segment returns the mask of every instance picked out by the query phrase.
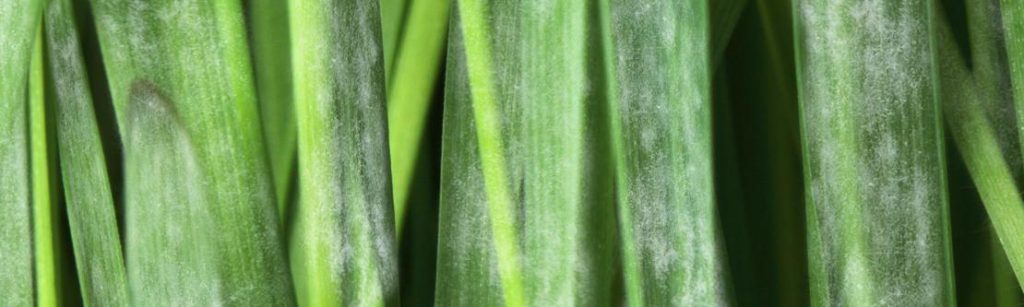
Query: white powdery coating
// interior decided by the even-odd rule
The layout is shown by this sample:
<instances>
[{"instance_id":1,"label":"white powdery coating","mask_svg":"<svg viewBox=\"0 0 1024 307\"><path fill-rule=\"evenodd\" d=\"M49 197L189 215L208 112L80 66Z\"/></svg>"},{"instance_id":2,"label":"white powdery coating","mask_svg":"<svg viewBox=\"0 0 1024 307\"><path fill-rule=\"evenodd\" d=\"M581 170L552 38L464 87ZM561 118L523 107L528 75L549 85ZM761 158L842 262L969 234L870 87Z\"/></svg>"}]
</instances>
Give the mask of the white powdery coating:
<instances>
[{"instance_id":1,"label":"white powdery coating","mask_svg":"<svg viewBox=\"0 0 1024 307\"><path fill-rule=\"evenodd\" d=\"M216 257L225 299L235 303L283 303L292 300L292 289L281 244L271 182L258 123L258 113L251 80L241 14L231 11L236 3L224 1L181 0L165 1L118 0L97 0L92 3L98 21L97 26L121 132L125 134L125 111L131 99L131 89L141 82L158 91L177 112L178 120L193 144L201 171L197 179L208 193L204 199L216 221L213 226L217 235L201 238L216 243Z\"/></svg>"},{"instance_id":2,"label":"white powdery coating","mask_svg":"<svg viewBox=\"0 0 1024 307\"><path fill-rule=\"evenodd\" d=\"M816 210L821 252L822 275L830 292L813 295L829 295L831 305L866 305L897 306L946 304L951 291L946 270L949 259L946 248L948 225L944 220L945 203L936 105L933 94L932 71L927 5L926 1L844 0L806 0L799 3L803 100L806 146L809 154L810 210Z\"/></svg>"},{"instance_id":3,"label":"white powdery coating","mask_svg":"<svg viewBox=\"0 0 1024 307\"><path fill-rule=\"evenodd\" d=\"M438 280L435 305L465 306L483 306L500 304L503 296L495 250L492 239L487 199L475 129L476 123L472 114L472 103L461 19L457 4L453 9L452 21L449 37L444 116L442 166L439 226L437 276L445 276ZM487 289L484 293L469 291Z\"/></svg>"},{"instance_id":4,"label":"white powdery coating","mask_svg":"<svg viewBox=\"0 0 1024 307\"><path fill-rule=\"evenodd\" d=\"M29 61L37 26L39 1L0 1L0 293L4 293L3 304L14 306L29 306L33 304L32 246L30 224L30 213L27 129L25 92Z\"/></svg>"},{"instance_id":5,"label":"white powdery coating","mask_svg":"<svg viewBox=\"0 0 1024 307\"><path fill-rule=\"evenodd\" d=\"M727 305L722 247L719 242L713 198L710 121L708 21L706 4L698 1L612 1L612 26L615 52L619 110L622 122L628 186L626 196L632 215L633 238L636 243L637 257L646 304L686 306Z\"/></svg>"},{"instance_id":6,"label":"white powdery coating","mask_svg":"<svg viewBox=\"0 0 1024 307\"><path fill-rule=\"evenodd\" d=\"M602 107L597 101L588 101L586 3L575 1L481 1L485 11L466 12L456 10L474 6L456 6L450 39L445 114L440 243L438 276L445 276L438 284L437 305L498 305L520 299L503 297L511 285L504 285L498 269L500 261L513 262L522 283L523 301L527 306L564 306L601 304L611 299L602 282L612 278L610 270L602 260L611 259L610 249L597 249L589 244L612 244L608 242L595 242L595 236L612 229L592 229L594 220L605 218L614 221L614 215L592 216L589 211L600 202L586 198L585 183L596 179L583 177L589 162L585 144L587 107ZM514 242L496 242L492 226L491 201L502 196L488 194L485 181L503 179L515 227ZM481 148L475 108L495 104L498 114L501 147ZM516 244L519 252L514 258L498 259L498 244ZM501 171L483 174L483 158L501 158ZM477 45L467 48L463 35L487 39L488 50ZM466 24L470 14L484 15L484 28ZM483 78L470 80L470 68L489 75L490 85ZM479 94L489 90L492 101ZM486 62L488 67L470 67ZM467 57L478 59L470 63Z\"/></svg>"},{"instance_id":7,"label":"white powdery coating","mask_svg":"<svg viewBox=\"0 0 1024 307\"><path fill-rule=\"evenodd\" d=\"M80 280L90 305L99 302L116 306L127 304L126 278L115 216L113 200L109 186L106 167L88 85L87 75L82 61L81 48L66 1L54 1L47 9L46 14L49 66L56 92L57 134L68 212L68 216Z\"/></svg>"},{"instance_id":8,"label":"white powdery coating","mask_svg":"<svg viewBox=\"0 0 1024 307\"><path fill-rule=\"evenodd\" d=\"M987 117L995 131L997 140L1005 161L1014 178L1020 179L1024 163L1021 155L1020 136L1024 131L1024 112L1024 15L1024 3L1018 0L978 0L978 4L972 3L968 7L968 19L973 21L969 35L972 46L992 46L972 49L972 69L980 93L991 97L987 99L974 99L973 103L985 108Z\"/></svg>"},{"instance_id":9,"label":"white powdery coating","mask_svg":"<svg viewBox=\"0 0 1024 307\"><path fill-rule=\"evenodd\" d=\"M294 45L302 49L296 54L296 84L319 84L314 88L305 87L296 95L300 118L307 118L299 127L299 147L302 199L299 225L306 233L304 249L305 257L323 257L305 259L314 267L322 266L329 271L311 273L330 277L329 289L344 305L369 306L391 302L398 294L397 245L395 241L387 140L382 49L379 34L379 10L375 1L343 1L325 0L292 5L292 16L312 20L293 20Z\"/></svg>"},{"instance_id":10,"label":"white powdery coating","mask_svg":"<svg viewBox=\"0 0 1024 307\"><path fill-rule=\"evenodd\" d=\"M493 28L519 28L496 37L492 53L496 53L498 71L518 67L514 74L496 74L497 83L516 84L513 89L499 93L499 101L508 112L502 114L505 121L504 138L518 145L506 153L508 168L521 177L511 177L511 181L522 185L520 191L513 190L513 201L521 211L523 250L523 274L527 306L560 306L593 305L605 300L602 289L594 289L587 281L611 278L600 275L604 268L592 268L587 261L591 256L584 245L592 242L583 190L583 169L588 161L584 160L584 118L588 85L585 62L586 35L584 2L550 1L523 2L517 10L507 11L513 24L493 24Z\"/></svg>"},{"instance_id":11,"label":"white powdery coating","mask_svg":"<svg viewBox=\"0 0 1024 307\"><path fill-rule=\"evenodd\" d=\"M194 147L172 108L150 85L139 84L134 87L129 109L126 142L126 181L135 183L126 186L126 260L133 302L138 305L159 304L166 306L222 305L227 303L223 295L215 244L205 238L215 229L211 211L205 196L205 186L196 178L201 178L202 171L198 164Z\"/></svg>"}]
</instances>

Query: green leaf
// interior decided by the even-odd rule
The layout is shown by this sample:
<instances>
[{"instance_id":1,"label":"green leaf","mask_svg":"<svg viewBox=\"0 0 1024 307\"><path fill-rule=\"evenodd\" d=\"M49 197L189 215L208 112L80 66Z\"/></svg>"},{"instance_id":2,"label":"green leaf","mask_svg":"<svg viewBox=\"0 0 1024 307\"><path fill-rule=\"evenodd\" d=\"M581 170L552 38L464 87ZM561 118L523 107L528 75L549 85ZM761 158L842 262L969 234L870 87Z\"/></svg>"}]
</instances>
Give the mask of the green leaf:
<instances>
[{"instance_id":1,"label":"green leaf","mask_svg":"<svg viewBox=\"0 0 1024 307\"><path fill-rule=\"evenodd\" d=\"M42 1L5 1L0 4L0 64L0 95L0 162L0 190L0 251L0 290L0 294L9 306L30 306L34 305L33 270L33 249L31 215L28 118L27 97L27 85L30 57L39 24Z\"/></svg>"},{"instance_id":2,"label":"green leaf","mask_svg":"<svg viewBox=\"0 0 1024 307\"><path fill-rule=\"evenodd\" d=\"M286 213L288 204L291 200L291 190L294 179L293 167L295 166L297 129L294 113L289 31L287 1L275 0L248 0L250 12L249 17L256 86L267 149L276 192L279 213L282 221L287 221Z\"/></svg>"},{"instance_id":3,"label":"green leaf","mask_svg":"<svg viewBox=\"0 0 1024 307\"><path fill-rule=\"evenodd\" d=\"M990 2L989 8L998 7L1002 18L1002 28L994 30L998 33L1002 29L1002 38L1005 42L1005 54L1009 63L1004 66L1008 69L1011 81L1012 93L1017 115L1018 125L1024 128L1024 0L1001 0L997 6L995 1ZM991 18L991 10L978 12L990 20L994 20L998 18ZM1018 133L1021 139L1022 154L1024 154L1024 133ZM1024 258L1024 253L1018 256ZM984 3L987 1L974 1Z\"/></svg>"},{"instance_id":4,"label":"green leaf","mask_svg":"<svg viewBox=\"0 0 1024 307\"><path fill-rule=\"evenodd\" d=\"M988 251L991 261L994 297L993 300L996 306L1016 306L1024 297L1019 289L1019 279L1014 275L1014 271L1003 249L1002 244L999 243L998 238L994 231L989 231L992 233L991 238L988 243L990 247Z\"/></svg>"},{"instance_id":5,"label":"green leaf","mask_svg":"<svg viewBox=\"0 0 1024 307\"><path fill-rule=\"evenodd\" d=\"M398 305L398 268L387 142L385 86L380 30L380 15L377 1L314 1L294 0L289 3L297 121L298 125L299 203L294 213L290 236L291 260L300 305L311 306L352 305Z\"/></svg>"},{"instance_id":6,"label":"green leaf","mask_svg":"<svg viewBox=\"0 0 1024 307\"><path fill-rule=\"evenodd\" d=\"M445 58L450 6L450 0L385 1L381 2L388 99L388 134L396 227L398 242L402 301L408 304L433 302L436 272L440 147L441 129L440 120L443 101L443 65Z\"/></svg>"},{"instance_id":7,"label":"green leaf","mask_svg":"<svg viewBox=\"0 0 1024 307\"><path fill-rule=\"evenodd\" d=\"M610 175L601 152L606 152L601 97L589 90L599 85L587 75L591 72L586 51L595 47L587 43L595 24L592 4L584 1L528 2L473 0L460 0L453 11L449 44L442 154L441 203L436 304L462 306L542 306L614 304L613 277L614 221Z\"/></svg>"},{"instance_id":8,"label":"green leaf","mask_svg":"<svg viewBox=\"0 0 1024 307\"><path fill-rule=\"evenodd\" d=\"M127 211L125 252L132 298L135 304L172 303L181 298L166 289L181 289L206 294L205 299L217 304L258 305L291 305L294 298L280 231L270 170L263 141L241 6L238 1L153 1L93 0L92 6L122 138L138 140L135 148L126 143L126 155L137 155L126 163L126 175L140 177L147 169L166 170L167 176L159 178L126 178ZM203 246L195 254L166 252L178 241L164 241L160 229L171 231L174 227L195 229L181 229L182 234L201 232L205 235L188 237L188 246ZM206 258L201 267L211 272L177 272L177 265L188 266ZM207 214L210 221L195 224L187 218ZM186 193L195 201L181 203L169 201ZM138 157L168 150L166 159ZM195 168L174 170L175 163L195 164ZM137 118L136 128L129 127L130 112ZM148 138L161 139L164 144L142 142ZM188 192L164 189L162 183ZM150 126L178 132L150 130ZM152 221L159 215L167 222ZM133 131L141 136L126 135ZM175 215L161 216L164 211Z\"/></svg>"},{"instance_id":9,"label":"green leaf","mask_svg":"<svg viewBox=\"0 0 1024 307\"><path fill-rule=\"evenodd\" d=\"M952 261L942 133L935 86L936 66L933 62L930 2L921 0L886 2L801 0L795 2L798 78L804 145L805 180L807 189L811 299L812 305L953 305Z\"/></svg>"},{"instance_id":10,"label":"green leaf","mask_svg":"<svg viewBox=\"0 0 1024 307\"><path fill-rule=\"evenodd\" d=\"M35 275L36 303L40 306L61 306L69 299L63 291L62 285L65 281L63 262L64 258L64 247L61 235L62 207L57 196L55 161L55 152L51 145L53 125L49 115L46 88L46 75L44 65L44 30L41 25L37 30L36 42L30 64L28 93L29 107L29 128L30 142L28 147L30 151L32 202L32 217Z\"/></svg>"},{"instance_id":11,"label":"green leaf","mask_svg":"<svg viewBox=\"0 0 1024 307\"><path fill-rule=\"evenodd\" d=\"M711 96L712 50L709 37L711 23L707 1L637 1L613 0L605 7L607 42L605 63L609 70L610 111L615 160L626 291L630 305L725 305L729 302L724 253L715 207L712 178Z\"/></svg>"},{"instance_id":12,"label":"green leaf","mask_svg":"<svg viewBox=\"0 0 1024 307\"><path fill-rule=\"evenodd\" d=\"M127 112L125 143L126 217L127 222L126 257L132 297L135 304L196 305L211 305L229 302L225 292L232 291L231 286L218 271L219 256L217 242L203 238L217 231L214 212L209 203L207 187L194 178L202 178L203 173L194 143L181 123L178 113L166 96L150 83L140 81L132 85Z\"/></svg>"},{"instance_id":13,"label":"green leaf","mask_svg":"<svg viewBox=\"0 0 1024 307\"><path fill-rule=\"evenodd\" d=\"M128 302L127 282L113 200L107 174L107 169L81 50L81 45L75 23L70 0L51 0L45 15L48 62L48 73L53 82L56 131L65 196L80 284L85 305L98 306L126 306Z\"/></svg>"},{"instance_id":14,"label":"green leaf","mask_svg":"<svg viewBox=\"0 0 1024 307\"><path fill-rule=\"evenodd\" d=\"M429 1L420 0L409 3L403 31L397 46L407 46L396 51L396 56L391 62L388 76L388 127L392 172L394 180L394 193L396 220L399 234L401 236L408 205L424 205L409 197L412 192L416 166L421 156L420 150L430 109L437 102L433 93L440 80L448 28L449 0Z\"/></svg>"},{"instance_id":15,"label":"green leaf","mask_svg":"<svg viewBox=\"0 0 1024 307\"><path fill-rule=\"evenodd\" d=\"M961 54L949 25L941 22L937 39L941 69L941 88L943 96L943 107L947 123L959 151L978 190L994 229L1018 280L1024 280L1024 238L1018 235L1024 230L1024 204L1015 179L1021 172L1021 154L1018 150L1019 123L1014 124L1014 115L1004 111L1013 107L1013 94L1008 83L1013 74L1013 64L1005 62L999 42L1003 40L1000 31L1000 23L989 18L996 0L968 2L968 30L971 34L970 49L972 67L968 68L966 57Z\"/></svg>"},{"instance_id":16,"label":"green leaf","mask_svg":"<svg viewBox=\"0 0 1024 307\"><path fill-rule=\"evenodd\" d=\"M391 74L395 66L395 61L400 50L408 48L399 48L404 36L403 33L409 23L407 17L407 11L413 2L418 2L423 3L427 1L405 0L379 0L381 15L381 28L384 59L385 75L386 80L394 79ZM447 6L447 0L440 1L430 1L430 3L437 2L443 2L439 6Z\"/></svg>"}]
</instances>

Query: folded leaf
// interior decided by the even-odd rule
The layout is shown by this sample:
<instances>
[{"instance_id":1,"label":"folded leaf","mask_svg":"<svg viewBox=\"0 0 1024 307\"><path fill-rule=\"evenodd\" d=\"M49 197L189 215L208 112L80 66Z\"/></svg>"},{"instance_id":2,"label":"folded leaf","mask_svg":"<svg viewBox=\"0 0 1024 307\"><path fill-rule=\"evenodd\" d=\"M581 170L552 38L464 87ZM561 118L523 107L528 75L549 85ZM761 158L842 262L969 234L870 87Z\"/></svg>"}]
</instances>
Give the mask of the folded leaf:
<instances>
[{"instance_id":1,"label":"folded leaf","mask_svg":"<svg viewBox=\"0 0 1024 307\"><path fill-rule=\"evenodd\" d=\"M930 2L919 0L885 2L800 0L795 5L798 74L804 143L811 295L812 305L876 306L881 305L954 305L949 219L940 116L935 89L937 68L933 61Z\"/></svg>"},{"instance_id":2,"label":"folded leaf","mask_svg":"<svg viewBox=\"0 0 1024 307\"><path fill-rule=\"evenodd\" d=\"M437 279L436 272L440 146L440 117L444 97L438 89L443 89L443 74L448 29L450 0L381 1L383 35L388 97L388 133L396 228L398 243L402 301L409 305L434 302L434 286Z\"/></svg>"},{"instance_id":3,"label":"folded leaf","mask_svg":"<svg viewBox=\"0 0 1024 307\"><path fill-rule=\"evenodd\" d=\"M155 182L165 180L183 187L203 187L196 201L177 205L177 216L165 218L184 223L193 206L205 208L211 219L207 235L192 237L190 243L208 247L210 272L197 273L194 280L176 279L172 275L150 276L138 271L168 272L175 264L141 260L161 258L162 250L146 241L159 242L159 238L129 237L149 233L146 217L172 208L148 205L173 200L158 185L126 179L126 190L136 191L137 198L126 203L127 211L136 211L137 215L127 214L125 255L129 264L135 259L150 267L127 266L134 304L154 304L173 300L162 289L216 287L215 297L206 297L214 303L249 305L291 305L294 297L283 247L270 170L264 145L241 7L238 1L198 1L93 0L92 6L122 138L128 139L128 108L135 100L153 96L174 111L177 124L185 135L173 139L187 139L198 169L170 173L167 178L150 178ZM159 160L143 159L134 166L140 173L146 167L167 169ZM137 117L157 116L151 108L139 108ZM186 254L176 254L181 262L199 261ZM166 163L183 162L184 157L168 157ZM180 144L161 146L181 152ZM135 132L146 133L146 123ZM125 147L128 155L131 150L148 151ZM135 284L154 282L144 287ZM139 210L153 210L148 215Z\"/></svg>"}]
</instances>

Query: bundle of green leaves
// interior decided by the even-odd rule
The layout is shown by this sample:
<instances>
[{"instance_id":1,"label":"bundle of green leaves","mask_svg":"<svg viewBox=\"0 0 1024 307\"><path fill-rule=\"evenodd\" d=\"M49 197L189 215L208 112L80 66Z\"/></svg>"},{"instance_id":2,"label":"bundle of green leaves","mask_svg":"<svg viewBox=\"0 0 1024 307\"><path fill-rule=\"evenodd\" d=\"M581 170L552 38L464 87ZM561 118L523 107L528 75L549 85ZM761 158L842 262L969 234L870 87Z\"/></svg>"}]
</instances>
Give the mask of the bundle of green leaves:
<instances>
[{"instance_id":1,"label":"bundle of green leaves","mask_svg":"<svg viewBox=\"0 0 1024 307\"><path fill-rule=\"evenodd\" d=\"M1024 6L1024 0L525 0L153 0L0 0L0 306L724 306L1016 306L1024 299L1018 279L1024 278Z\"/></svg>"}]
</instances>

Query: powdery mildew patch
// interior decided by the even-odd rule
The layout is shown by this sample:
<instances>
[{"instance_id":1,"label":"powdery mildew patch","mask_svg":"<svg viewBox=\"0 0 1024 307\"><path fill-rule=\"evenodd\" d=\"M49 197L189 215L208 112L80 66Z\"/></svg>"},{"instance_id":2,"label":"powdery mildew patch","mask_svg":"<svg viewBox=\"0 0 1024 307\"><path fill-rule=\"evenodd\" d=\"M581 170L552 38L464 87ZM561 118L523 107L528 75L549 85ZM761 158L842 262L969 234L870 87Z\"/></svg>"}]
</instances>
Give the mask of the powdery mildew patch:
<instances>
[{"instance_id":1,"label":"powdery mildew patch","mask_svg":"<svg viewBox=\"0 0 1024 307\"><path fill-rule=\"evenodd\" d=\"M391 302L398 296L397 246L395 242L385 107L386 107L378 5L373 1L338 1L327 0L291 4L295 78L295 82L300 88L296 96L299 124L300 207L296 224L302 235L292 238L301 242L303 262L322 271L304 277L316 287L326 287L324 295L339 298L342 305L369 306ZM328 281L318 280L312 276L326 276Z\"/></svg>"},{"instance_id":2,"label":"powdery mildew patch","mask_svg":"<svg viewBox=\"0 0 1024 307\"><path fill-rule=\"evenodd\" d=\"M121 133L126 133L126 109L131 99L130 92L137 82L149 82L177 112L177 118L193 145L201 172L195 179L208 190L205 200L215 221L214 225L217 235L201 238L214 243L219 276L224 283L222 296L226 301L239 304L265 303L270 304L291 301L293 291L282 248L270 177L261 136L244 28L239 3L218 1L180 0L173 1L100 0L92 2L102 49Z\"/></svg>"},{"instance_id":3,"label":"powdery mildew patch","mask_svg":"<svg viewBox=\"0 0 1024 307\"><path fill-rule=\"evenodd\" d=\"M0 293L5 293L4 303L16 306L28 306L33 304L33 278L29 180L26 99L25 93L28 71L28 65L38 24L41 1L3 1L0 5L0 175L0 240L0 283Z\"/></svg>"},{"instance_id":4,"label":"powdery mildew patch","mask_svg":"<svg viewBox=\"0 0 1024 307\"><path fill-rule=\"evenodd\" d=\"M601 305L610 299L605 282L611 280L611 248L589 248L589 244L607 246L612 242L603 242L615 228L594 226L614 224L611 204L586 197L587 187L607 178L588 178L585 173L596 166L585 140L588 122L603 120L588 118L588 109L603 107L602 102L590 95L591 80L587 68L587 3L567 1L481 1L472 5L462 2L455 6L449 41L449 61L445 105L440 243L438 275L447 277L439 279L437 303L444 305L494 305L520 301L529 306ZM492 215L502 197L508 200L514 235L512 242L497 239L493 225L498 218ZM506 298L509 288L502 273L515 274L522 280L522 298ZM488 146L479 139L488 125L498 127L499 146ZM487 184L491 181L504 181L507 195L493 195ZM493 105L496 121L482 123L478 111ZM501 272L502 262L512 262L515 272ZM517 253L506 259L499 249L517 249ZM498 172L487 159L501 160ZM478 25L473 18L483 18L483 25ZM480 11L459 11L486 8Z\"/></svg>"},{"instance_id":5,"label":"powdery mildew patch","mask_svg":"<svg viewBox=\"0 0 1024 307\"><path fill-rule=\"evenodd\" d=\"M619 192L626 193L626 202L619 206L629 206L635 250L637 260L645 305L710 306L727 304L723 247L720 242L713 197L711 149L710 98L709 13L707 3L702 1L611 1L612 34L618 95L618 109L621 119L627 186Z\"/></svg>"},{"instance_id":6,"label":"powdery mildew patch","mask_svg":"<svg viewBox=\"0 0 1024 307\"><path fill-rule=\"evenodd\" d=\"M132 299L135 304L152 304L158 302L167 306L200 305L220 306L229 302L223 295L224 284L219 269L215 243L204 238L216 232L215 223L206 198L206 187L194 178L201 178L202 171L198 163L195 148L181 124L174 108L151 84L141 81L134 84L128 108L127 122L125 180L134 183L126 186L125 198L126 225L125 252Z\"/></svg>"},{"instance_id":7,"label":"powdery mildew patch","mask_svg":"<svg viewBox=\"0 0 1024 307\"><path fill-rule=\"evenodd\" d=\"M119 306L128 304L127 282L113 201L102 147L81 50L81 46L70 10L70 1L52 1L45 13L49 61L47 73L51 74L55 89L54 94L58 147L69 223L79 275L79 280L89 304L107 304Z\"/></svg>"},{"instance_id":8,"label":"powdery mildew patch","mask_svg":"<svg viewBox=\"0 0 1024 307\"><path fill-rule=\"evenodd\" d=\"M809 221L819 234L808 243L819 247L820 254L812 255L812 276L819 276L825 284L823 292L811 295L833 305L882 306L931 305L949 304L952 296L947 267L951 262L948 252L949 226L945 216L947 209L937 105L933 91L933 69L928 16L929 7L927 1L837 0L802 0L797 4L801 90L806 151L808 155L809 211L814 209L817 219Z\"/></svg>"}]
</instances>

